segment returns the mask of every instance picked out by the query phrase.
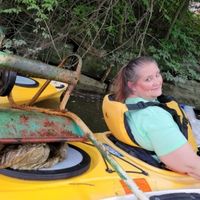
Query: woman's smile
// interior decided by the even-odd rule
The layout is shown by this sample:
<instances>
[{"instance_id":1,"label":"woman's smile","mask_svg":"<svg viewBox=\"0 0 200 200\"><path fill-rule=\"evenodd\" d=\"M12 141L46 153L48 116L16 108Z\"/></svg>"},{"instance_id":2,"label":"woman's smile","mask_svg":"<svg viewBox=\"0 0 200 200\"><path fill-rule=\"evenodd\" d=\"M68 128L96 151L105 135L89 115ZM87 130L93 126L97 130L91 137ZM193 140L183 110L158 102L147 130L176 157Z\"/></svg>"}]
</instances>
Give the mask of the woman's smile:
<instances>
[{"instance_id":1,"label":"woman's smile","mask_svg":"<svg viewBox=\"0 0 200 200\"><path fill-rule=\"evenodd\" d=\"M129 96L136 97L140 97L146 99L154 99L161 95L162 93L162 86L163 80L158 67L156 63L151 62L147 62L141 67L137 69L137 76L138 78L136 82L132 84L130 84L130 89L133 91L131 95Z\"/></svg>"}]
</instances>

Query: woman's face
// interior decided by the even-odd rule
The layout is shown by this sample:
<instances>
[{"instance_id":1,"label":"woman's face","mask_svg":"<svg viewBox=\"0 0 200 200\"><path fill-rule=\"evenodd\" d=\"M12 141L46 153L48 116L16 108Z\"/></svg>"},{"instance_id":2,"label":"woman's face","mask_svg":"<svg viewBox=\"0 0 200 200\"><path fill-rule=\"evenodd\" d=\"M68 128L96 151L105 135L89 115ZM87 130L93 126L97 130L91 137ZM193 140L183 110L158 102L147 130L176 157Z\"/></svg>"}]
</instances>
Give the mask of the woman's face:
<instances>
[{"instance_id":1,"label":"woman's face","mask_svg":"<svg viewBox=\"0 0 200 200\"><path fill-rule=\"evenodd\" d=\"M154 99L161 95L162 93L162 86L163 80L158 67L156 63L152 62L149 62L145 63L136 69L137 78L138 78L136 82L134 83L129 84L129 88L133 91L133 94L129 96L140 97L146 99Z\"/></svg>"}]
</instances>

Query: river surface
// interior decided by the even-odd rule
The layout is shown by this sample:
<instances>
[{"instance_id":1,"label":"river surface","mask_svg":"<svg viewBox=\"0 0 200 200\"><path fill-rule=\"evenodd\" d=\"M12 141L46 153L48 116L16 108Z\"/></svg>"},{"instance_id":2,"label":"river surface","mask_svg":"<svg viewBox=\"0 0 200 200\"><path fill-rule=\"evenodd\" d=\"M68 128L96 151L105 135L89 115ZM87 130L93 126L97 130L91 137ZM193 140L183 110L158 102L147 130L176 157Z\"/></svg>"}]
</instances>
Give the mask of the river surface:
<instances>
[{"instance_id":1,"label":"river surface","mask_svg":"<svg viewBox=\"0 0 200 200\"><path fill-rule=\"evenodd\" d=\"M103 118L102 109L102 98L95 99L89 96L84 96L78 95L80 96L75 95L71 95L66 107L69 111L74 113L80 117L90 129L93 132L103 132L108 130ZM36 104L36 106L43 107L53 108L52 109L58 108L58 102L57 102L53 100L49 100L47 101L43 101Z\"/></svg>"}]
</instances>

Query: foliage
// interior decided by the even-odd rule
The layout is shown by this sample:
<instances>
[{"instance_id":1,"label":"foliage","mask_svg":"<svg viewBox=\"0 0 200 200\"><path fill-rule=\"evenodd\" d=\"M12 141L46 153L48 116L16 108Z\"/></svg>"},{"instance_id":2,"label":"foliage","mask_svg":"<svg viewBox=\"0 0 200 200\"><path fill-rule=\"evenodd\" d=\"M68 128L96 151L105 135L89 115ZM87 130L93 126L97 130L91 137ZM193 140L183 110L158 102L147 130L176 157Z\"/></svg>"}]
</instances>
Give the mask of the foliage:
<instances>
[{"instance_id":1,"label":"foliage","mask_svg":"<svg viewBox=\"0 0 200 200\"><path fill-rule=\"evenodd\" d=\"M175 81L183 79L191 79L200 80L200 76L196 69L198 68L199 64L200 50L199 45L197 45L199 34L198 25L199 27L200 23L199 18L196 25L195 25L194 21L194 17L190 15L188 18L193 21L193 24L188 22L188 26L185 26L185 23L177 22L172 31L171 36L169 40L163 39L163 38L159 40L160 44L159 43L159 48L150 45L148 50L156 59L161 64L161 68L165 75L166 79L171 81Z\"/></svg>"},{"instance_id":2,"label":"foliage","mask_svg":"<svg viewBox=\"0 0 200 200\"><path fill-rule=\"evenodd\" d=\"M200 80L199 67L200 48L198 44L200 39L200 16L190 12L188 8L190 3L190 0L167 0L142 0L138 1L124 0L104 0L100 1L94 0L67 0L44 0L40 1L36 0L14 0L8 1L2 0L0 11L0 25L6 28L7 32L3 47L8 49L12 46L17 49L17 53L24 56L38 58L47 62L51 62L53 55L60 61L68 52L70 47L72 51L77 51L83 58L89 56L94 56L104 64L101 70L105 70L106 66L113 66L114 73L130 59L139 55L149 55L154 57L158 62L167 80L174 81L178 81L186 79L191 79Z\"/></svg>"}]
</instances>

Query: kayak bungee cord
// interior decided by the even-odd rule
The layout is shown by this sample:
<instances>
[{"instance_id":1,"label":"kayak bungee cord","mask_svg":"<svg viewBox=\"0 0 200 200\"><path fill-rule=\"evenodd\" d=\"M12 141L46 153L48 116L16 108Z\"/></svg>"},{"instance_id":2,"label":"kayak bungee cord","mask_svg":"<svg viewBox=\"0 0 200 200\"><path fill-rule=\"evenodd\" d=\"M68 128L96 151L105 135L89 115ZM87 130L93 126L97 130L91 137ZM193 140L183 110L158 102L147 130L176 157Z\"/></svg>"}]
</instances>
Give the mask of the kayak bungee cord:
<instances>
[{"instance_id":1,"label":"kayak bungee cord","mask_svg":"<svg viewBox=\"0 0 200 200\"><path fill-rule=\"evenodd\" d=\"M148 173L144 170L136 165L123 158L119 155L116 154L109 151L109 149L106 148L107 152L108 150L110 154L113 156L118 158L124 162L138 169L139 171L140 169L140 172L134 171L124 171L127 173L131 173L142 174L146 176L148 176ZM109 167L107 163L107 161L103 156L102 154L101 154L106 166L106 171L109 173L116 172L110 168ZM93 146L94 148L95 146L86 142L83 142L84 144Z\"/></svg>"}]
</instances>

